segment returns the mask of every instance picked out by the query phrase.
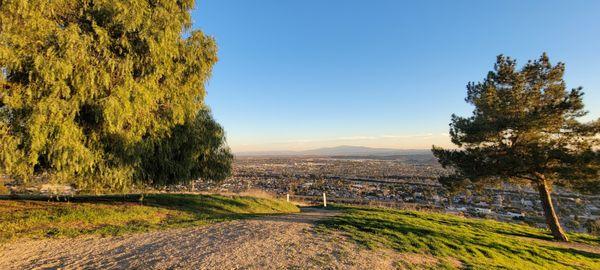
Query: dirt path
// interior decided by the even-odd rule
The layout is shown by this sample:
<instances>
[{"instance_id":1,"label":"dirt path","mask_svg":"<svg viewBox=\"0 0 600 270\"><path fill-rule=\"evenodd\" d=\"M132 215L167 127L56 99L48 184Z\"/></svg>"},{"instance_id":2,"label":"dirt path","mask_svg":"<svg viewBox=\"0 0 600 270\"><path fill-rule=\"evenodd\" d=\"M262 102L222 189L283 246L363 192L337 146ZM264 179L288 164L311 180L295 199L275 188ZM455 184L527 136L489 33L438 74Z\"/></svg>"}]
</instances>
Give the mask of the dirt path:
<instances>
[{"instance_id":1,"label":"dirt path","mask_svg":"<svg viewBox=\"0 0 600 270\"><path fill-rule=\"evenodd\" d=\"M102 238L92 236L58 240L36 240L8 244L0 249L0 269L94 268L100 269L242 269L394 269L394 262L402 259L390 252L365 250L337 235L314 232L314 222L338 213L331 211L309 209L299 214L280 216L272 216L221 223L203 227L159 231L125 236Z\"/></svg>"}]
</instances>

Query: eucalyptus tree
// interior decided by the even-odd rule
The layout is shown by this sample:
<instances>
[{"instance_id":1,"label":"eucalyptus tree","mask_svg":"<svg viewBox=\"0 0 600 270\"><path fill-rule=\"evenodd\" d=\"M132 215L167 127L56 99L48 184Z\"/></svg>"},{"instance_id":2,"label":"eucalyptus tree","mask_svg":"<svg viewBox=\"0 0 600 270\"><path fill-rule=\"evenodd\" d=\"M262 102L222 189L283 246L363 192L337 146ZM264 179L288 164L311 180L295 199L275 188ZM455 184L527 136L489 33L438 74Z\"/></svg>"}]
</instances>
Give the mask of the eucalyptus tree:
<instances>
[{"instance_id":1,"label":"eucalyptus tree","mask_svg":"<svg viewBox=\"0 0 600 270\"><path fill-rule=\"evenodd\" d=\"M585 192L598 191L600 158L598 151L600 128L600 120L583 123L579 120L588 113L584 109L582 87L568 90L563 78L565 67L564 63L552 64L544 53L538 60L530 61L518 70L516 60L500 55L493 69L482 82L468 84L466 102L474 106L473 114L468 117L452 116L450 127L451 140L459 148L455 149L444 149L433 146L433 153L444 167L451 168L454 173L439 180L444 184L452 188L462 188L468 186L482 186L498 185L505 182L522 185L529 185L538 190L548 227L556 240L568 241L552 203L551 192L554 185L563 186Z\"/></svg>"}]
</instances>

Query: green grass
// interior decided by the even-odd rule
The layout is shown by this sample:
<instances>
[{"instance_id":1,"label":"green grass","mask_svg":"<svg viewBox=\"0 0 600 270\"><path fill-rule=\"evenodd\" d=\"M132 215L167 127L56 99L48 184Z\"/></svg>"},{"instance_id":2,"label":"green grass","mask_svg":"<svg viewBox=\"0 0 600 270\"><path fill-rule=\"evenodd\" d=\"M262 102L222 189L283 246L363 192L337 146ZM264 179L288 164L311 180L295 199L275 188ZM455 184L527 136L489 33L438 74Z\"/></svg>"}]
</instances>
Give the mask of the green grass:
<instances>
[{"instance_id":1,"label":"green grass","mask_svg":"<svg viewBox=\"0 0 600 270\"><path fill-rule=\"evenodd\" d=\"M36 238L72 237L84 234L117 235L133 232L141 232L164 228L173 228L202 225L227 220L236 219L265 214L291 213L300 211L295 205L279 200L240 196L228 197L217 195L152 194L144 197L143 203L138 202L139 195L117 196L82 196L71 198L69 202L64 202L33 200L0 200L0 243L23 238Z\"/></svg>"},{"instance_id":2,"label":"green grass","mask_svg":"<svg viewBox=\"0 0 600 270\"><path fill-rule=\"evenodd\" d=\"M437 258L439 263L431 268L456 268L456 260L460 261L461 268L474 269L600 269L600 254L550 242L551 238L544 230L522 225L486 220L465 218L452 215L426 212L396 210L384 208L366 208L337 206L343 210L343 214L320 223L323 229L339 231L361 244L374 249L384 247L408 254L420 254ZM571 240L579 245L585 245L594 248L600 247L600 238L584 234L569 234ZM403 267L411 268L410 264ZM416 266L420 269L424 266Z\"/></svg>"}]
</instances>

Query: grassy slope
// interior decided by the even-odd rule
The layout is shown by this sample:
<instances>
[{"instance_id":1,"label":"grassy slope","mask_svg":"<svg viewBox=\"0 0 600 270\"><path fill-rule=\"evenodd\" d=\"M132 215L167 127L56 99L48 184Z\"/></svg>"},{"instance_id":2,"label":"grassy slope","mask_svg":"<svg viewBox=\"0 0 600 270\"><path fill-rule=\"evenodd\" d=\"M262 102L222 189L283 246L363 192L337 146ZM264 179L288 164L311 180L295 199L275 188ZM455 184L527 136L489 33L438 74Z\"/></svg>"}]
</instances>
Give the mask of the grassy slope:
<instances>
[{"instance_id":1,"label":"grassy slope","mask_svg":"<svg viewBox=\"0 0 600 270\"><path fill-rule=\"evenodd\" d=\"M326 228L338 230L360 243L372 248L387 247L404 253L432 255L441 260L433 268L452 268L452 261L460 260L462 267L476 269L491 269L495 268L518 269L600 269L600 254L577 250L546 241L551 239L543 230L521 225L499 222L490 220L470 219L451 215L413 211L404 211L380 208L367 208L341 207L345 213L322 223ZM572 241L600 248L600 238L582 234L570 234ZM408 263L405 267L411 267Z\"/></svg>"},{"instance_id":2,"label":"grassy slope","mask_svg":"<svg viewBox=\"0 0 600 270\"><path fill-rule=\"evenodd\" d=\"M216 195L157 194L155 195L146 195L142 204L136 200L140 196L93 196L72 198L73 202L56 202L25 200L0 200L0 243L21 238L71 237L84 234L116 235L129 232L138 232L161 228L169 228L202 225L214 222L245 217L260 214L290 213L299 211L298 207L283 201L250 197L227 197Z\"/></svg>"}]
</instances>

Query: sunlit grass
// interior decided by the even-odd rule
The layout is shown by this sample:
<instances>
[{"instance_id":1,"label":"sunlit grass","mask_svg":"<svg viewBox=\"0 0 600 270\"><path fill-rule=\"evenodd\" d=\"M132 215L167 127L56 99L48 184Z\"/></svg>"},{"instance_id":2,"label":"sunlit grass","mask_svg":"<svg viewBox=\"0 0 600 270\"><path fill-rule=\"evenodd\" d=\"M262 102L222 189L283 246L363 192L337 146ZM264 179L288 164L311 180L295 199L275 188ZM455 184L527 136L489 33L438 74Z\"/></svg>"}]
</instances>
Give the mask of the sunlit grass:
<instances>
[{"instance_id":1,"label":"sunlit grass","mask_svg":"<svg viewBox=\"0 0 600 270\"><path fill-rule=\"evenodd\" d=\"M269 214L299 212L298 207L284 201L263 198L245 197L236 196L231 197L211 195L155 194L157 195L146 195L142 203L131 199L131 197L111 196L93 196L74 198L74 202L56 202L25 200L0 200L0 243L16 239L26 238L72 237L84 234L115 235L133 232L140 232L163 228L171 228L203 225L215 222L246 217L259 214Z\"/></svg>"},{"instance_id":2,"label":"sunlit grass","mask_svg":"<svg viewBox=\"0 0 600 270\"><path fill-rule=\"evenodd\" d=\"M338 230L357 242L370 248L390 248L403 253L431 255L439 259L439 264L434 268L453 268L451 261L459 260L464 268L477 269L600 269L600 254L559 245L548 241L552 238L543 230L527 226L500 222L490 220L472 219L445 214L377 208L340 207L345 213L321 223L325 228ZM600 247L600 238L585 234L570 234L570 238L575 242L596 247Z\"/></svg>"}]
</instances>

